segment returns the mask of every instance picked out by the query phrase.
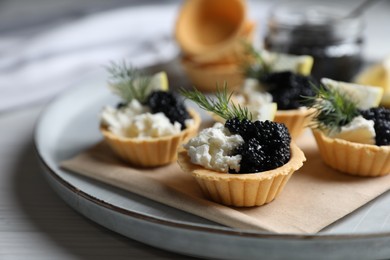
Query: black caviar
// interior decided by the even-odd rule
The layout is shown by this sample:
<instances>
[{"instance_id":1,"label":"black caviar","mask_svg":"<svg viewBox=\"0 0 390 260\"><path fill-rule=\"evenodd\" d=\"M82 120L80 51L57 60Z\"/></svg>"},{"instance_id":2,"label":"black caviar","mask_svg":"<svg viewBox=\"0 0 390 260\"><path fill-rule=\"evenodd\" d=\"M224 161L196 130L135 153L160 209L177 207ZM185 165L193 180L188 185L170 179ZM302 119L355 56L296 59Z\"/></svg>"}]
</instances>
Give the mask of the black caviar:
<instances>
[{"instance_id":1,"label":"black caviar","mask_svg":"<svg viewBox=\"0 0 390 260\"><path fill-rule=\"evenodd\" d=\"M312 87L312 84L317 85L319 84L313 77L300 75L289 71L284 72L268 73L259 78L259 81L266 87L266 91L270 93L273 97L273 101L277 103L279 109L283 110L296 109L302 106L301 102L303 96L311 97L315 96L315 92Z\"/></svg>"},{"instance_id":2,"label":"black caviar","mask_svg":"<svg viewBox=\"0 0 390 260\"><path fill-rule=\"evenodd\" d=\"M119 102L116 106L117 109L121 109L127 106L127 103L123 102Z\"/></svg>"},{"instance_id":3,"label":"black caviar","mask_svg":"<svg viewBox=\"0 0 390 260\"><path fill-rule=\"evenodd\" d=\"M376 108L372 108L365 110L360 111L360 113L365 119L374 121L374 127L376 135L375 140L376 138L376 145L390 145L390 110L383 107L374 107Z\"/></svg>"},{"instance_id":4,"label":"black caviar","mask_svg":"<svg viewBox=\"0 0 390 260\"><path fill-rule=\"evenodd\" d=\"M241 155L240 170L238 173L252 173L270 170L282 166L290 160L290 146L291 138L287 128L284 124L268 121L260 121L252 122L248 120L240 120L237 118L226 120L225 127L233 134L239 134L244 139L244 143L235 150L233 155ZM230 173L237 173L233 170L230 170Z\"/></svg>"},{"instance_id":5,"label":"black caviar","mask_svg":"<svg viewBox=\"0 0 390 260\"><path fill-rule=\"evenodd\" d=\"M152 113L156 113L160 112L164 113L167 118L168 118L172 124L175 122L180 122L182 130L186 128L185 124L185 120L190 118L190 116L184 105L184 102L178 98L175 94L171 92L161 91L154 91L149 95L147 99L146 104L150 108Z\"/></svg>"}]
</instances>

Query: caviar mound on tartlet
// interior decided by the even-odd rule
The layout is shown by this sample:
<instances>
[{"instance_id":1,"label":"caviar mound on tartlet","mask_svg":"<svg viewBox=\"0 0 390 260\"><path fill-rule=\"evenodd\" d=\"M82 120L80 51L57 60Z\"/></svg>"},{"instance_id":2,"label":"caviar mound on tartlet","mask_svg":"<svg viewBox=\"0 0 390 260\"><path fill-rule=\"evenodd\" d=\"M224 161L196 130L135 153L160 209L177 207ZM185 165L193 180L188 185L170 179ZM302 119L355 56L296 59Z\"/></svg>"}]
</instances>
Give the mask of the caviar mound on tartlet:
<instances>
[{"instance_id":1,"label":"caviar mound on tartlet","mask_svg":"<svg viewBox=\"0 0 390 260\"><path fill-rule=\"evenodd\" d=\"M315 89L317 93L315 97L309 100L312 107L316 109L313 121L313 134L317 143L321 157L326 164L335 169L347 174L368 177L373 177L386 175L390 173L390 110L382 107L375 107L367 108L371 105L366 101L371 100L371 104L375 105L380 98L370 99L368 94L362 95L357 93L365 89L365 86L360 86L353 89L357 94L345 91L344 83L351 87L351 84L343 82L337 88L323 85ZM367 90L372 93L371 87L367 87ZM332 85L336 82L330 82ZM329 81L322 81L326 83Z\"/></svg>"},{"instance_id":2,"label":"caviar mound on tartlet","mask_svg":"<svg viewBox=\"0 0 390 260\"><path fill-rule=\"evenodd\" d=\"M247 106L254 106L251 104L260 103L256 100L262 97L258 94L268 94L271 98L271 102L277 103L277 111L275 115L274 121L285 124L289 130L292 137L297 138L309 124L312 111L301 104L302 96L313 96L314 94L311 88L311 84L316 83L315 79L309 75L313 64L313 57L305 55L300 56L277 53L271 53L264 50L260 51L256 50L253 46L248 46L249 60L245 66L245 72L247 79L244 84L240 94L243 100L242 102ZM249 83L252 87L246 87Z\"/></svg>"},{"instance_id":3,"label":"caviar mound on tartlet","mask_svg":"<svg viewBox=\"0 0 390 260\"><path fill-rule=\"evenodd\" d=\"M229 103L231 97L226 94L226 87L224 92L217 92L215 100L207 98L197 91L182 93L188 98L199 104L201 108L217 114L226 120L225 124L217 122L213 127L202 130L197 136L190 139L179 152L178 163L185 172L189 172L196 180L206 197L218 203L230 206L243 207L259 206L273 201L281 192L293 173L301 167L306 159L302 151L292 142L287 128L282 124L269 121L250 121L251 116L247 109L240 106Z\"/></svg>"},{"instance_id":4,"label":"caviar mound on tartlet","mask_svg":"<svg viewBox=\"0 0 390 260\"><path fill-rule=\"evenodd\" d=\"M177 157L177 150L181 144L197 133L201 120L199 115L193 110L185 108L183 101L179 99L177 95L172 92L168 92L168 84L166 74L161 72L151 76L144 75L137 70L131 68L124 63L119 65L114 63L108 68L111 76L109 83L112 91L121 97L122 102L118 104L116 108L108 106L104 107L101 113L101 118L100 129L104 137L105 141L118 156L123 160L135 166L150 167L162 166L176 161Z\"/></svg>"}]
</instances>

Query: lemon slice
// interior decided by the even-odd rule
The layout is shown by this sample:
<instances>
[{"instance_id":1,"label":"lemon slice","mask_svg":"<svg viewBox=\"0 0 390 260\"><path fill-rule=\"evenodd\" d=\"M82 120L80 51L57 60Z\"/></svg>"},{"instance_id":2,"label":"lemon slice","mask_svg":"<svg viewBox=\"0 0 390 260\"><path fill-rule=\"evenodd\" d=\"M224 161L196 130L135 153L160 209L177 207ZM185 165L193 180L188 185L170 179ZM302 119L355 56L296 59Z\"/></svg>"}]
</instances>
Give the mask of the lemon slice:
<instances>
[{"instance_id":1,"label":"lemon slice","mask_svg":"<svg viewBox=\"0 0 390 260\"><path fill-rule=\"evenodd\" d=\"M273 121L277 110L277 104L273 102L271 103L266 103L261 105L260 107L256 106L247 105L248 110L252 115L252 121L258 121L256 120L263 121L267 121L265 120ZM226 120L219 116L215 114L211 113L212 118L216 121L221 123L225 123Z\"/></svg>"},{"instance_id":2,"label":"lemon slice","mask_svg":"<svg viewBox=\"0 0 390 260\"><path fill-rule=\"evenodd\" d=\"M272 72L291 71L303 75L310 75L314 60L312 56L306 55L297 55L277 53L273 52L268 52L268 61L272 66Z\"/></svg>"},{"instance_id":3,"label":"lemon slice","mask_svg":"<svg viewBox=\"0 0 390 260\"><path fill-rule=\"evenodd\" d=\"M331 135L331 137L335 138L344 139L344 140L358 143L367 144L375 144L375 135L374 122L371 120L367 120L360 116L353 118L352 122L345 126L343 126L340 132L336 134Z\"/></svg>"},{"instance_id":4,"label":"lemon slice","mask_svg":"<svg viewBox=\"0 0 390 260\"><path fill-rule=\"evenodd\" d=\"M150 77L149 85L147 87L148 92L147 95L154 91L167 91L169 87L167 74L163 71L156 73L151 76ZM145 77L141 77L136 79L135 78L133 85L138 89L145 79Z\"/></svg>"},{"instance_id":5,"label":"lemon slice","mask_svg":"<svg viewBox=\"0 0 390 260\"><path fill-rule=\"evenodd\" d=\"M147 88L151 91L149 92L161 90L162 91L168 91L169 88L168 79L166 72L162 71L157 73L152 76L149 84L149 88Z\"/></svg>"},{"instance_id":6,"label":"lemon slice","mask_svg":"<svg viewBox=\"0 0 390 260\"><path fill-rule=\"evenodd\" d=\"M379 105L383 95L383 89L378 87L373 86L361 85L357 84L338 81L333 80L326 78L322 78L321 83L327 87L339 90L343 92L350 97L353 101L357 103L357 107L360 109L368 109L372 107L376 107Z\"/></svg>"},{"instance_id":7,"label":"lemon slice","mask_svg":"<svg viewBox=\"0 0 390 260\"><path fill-rule=\"evenodd\" d=\"M154 91L167 91L169 87L168 82L167 74L164 72L159 72L149 77L141 76L136 77L132 83L132 87L130 89L127 81L125 80L114 82L109 82L108 86L112 92L118 95L124 99L128 101L134 98L139 98L146 97ZM145 84L146 83L149 85L145 86ZM147 79L147 82L144 81Z\"/></svg>"},{"instance_id":8,"label":"lemon slice","mask_svg":"<svg viewBox=\"0 0 390 260\"><path fill-rule=\"evenodd\" d=\"M382 105L386 106L390 106L390 56L388 58L379 63L373 65L369 67L357 76L355 80L356 83L360 84L376 86L383 88L384 92L381 102Z\"/></svg>"}]
</instances>

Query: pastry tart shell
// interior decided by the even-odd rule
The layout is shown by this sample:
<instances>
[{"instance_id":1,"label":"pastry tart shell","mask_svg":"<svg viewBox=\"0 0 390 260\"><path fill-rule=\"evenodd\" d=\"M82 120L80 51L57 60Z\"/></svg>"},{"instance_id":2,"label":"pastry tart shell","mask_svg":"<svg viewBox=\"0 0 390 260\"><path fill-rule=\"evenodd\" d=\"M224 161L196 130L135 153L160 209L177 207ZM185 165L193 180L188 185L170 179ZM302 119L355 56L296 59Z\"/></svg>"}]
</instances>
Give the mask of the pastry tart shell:
<instances>
[{"instance_id":1,"label":"pastry tart shell","mask_svg":"<svg viewBox=\"0 0 390 260\"><path fill-rule=\"evenodd\" d=\"M177 160L177 150L181 144L185 142L190 138L196 135L201 122L200 115L190 108L189 113L194 122L191 126L185 129L178 134L155 138L129 138L117 136L108 130L106 126L101 126L100 129L106 142L114 152L119 157L126 162L135 166L148 167L155 167L165 165L173 162Z\"/></svg>"},{"instance_id":2,"label":"pastry tart shell","mask_svg":"<svg viewBox=\"0 0 390 260\"><path fill-rule=\"evenodd\" d=\"M274 200L281 192L293 173L302 167L303 163L306 159L303 152L293 143L291 143L291 158L286 164L278 168L271 170L262 172L246 174L237 174L223 173L207 169L191 162L186 150L180 150L178 157L178 162L183 171L191 174L196 180L205 196L215 202L229 206L244 207L261 206Z\"/></svg>"},{"instance_id":3,"label":"pastry tart shell","mask_svg":"<svg viewBox=\"0 0 390 260\"><path fill-rule=\"evenodd\" d=\"M317 143L321 157L326 164L335 169L347 174L368 177L374 177L386 175L390 173L390 146L380 146L356 143L336 138L331 138L327 136L319 130L313 130L313 134Z\"/></svg>"},{"instance_id":4,"label":"pastry tart shell","mask_svg":"<svg viewBox=\"0 0 390 260\"><path fill-rule=\"evenodd\" d=\"M301 108L303 109L285 110L277 110L274 120L276 122L285 124L289 131L292 138L295 139L299 137L303 132L305 128L309 126L312 119L312 114L313 116L314 111L313 109Z\"/></svg>"}]
</instances>

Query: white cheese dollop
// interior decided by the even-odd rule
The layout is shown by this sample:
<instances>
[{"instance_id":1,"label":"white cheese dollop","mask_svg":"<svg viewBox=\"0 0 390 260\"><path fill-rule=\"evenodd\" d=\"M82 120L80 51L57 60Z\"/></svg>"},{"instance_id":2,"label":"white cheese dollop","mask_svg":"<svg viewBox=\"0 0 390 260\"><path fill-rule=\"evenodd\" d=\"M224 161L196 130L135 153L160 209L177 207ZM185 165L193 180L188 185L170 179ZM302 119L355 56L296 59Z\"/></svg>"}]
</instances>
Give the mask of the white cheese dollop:
<instances>
[{"instance_id":1,"label":"white cheese dollop","mask_svg":"<svg viewBox=\"0 0 390 260\"><path fill-rule=\"evenodd\" d=\"M259 83L260 82L256 79L248 78L244 81L243 87L241 91L242 94L245 98L247 103L254 106L260 106L266 103L271 103L272 101L272 95L264 90Z\"/></svg>"},{"instance_id":2,"label":"white cheese dollop","mask_svg":"<svg viewBox=\"0 0 390 260\"><path fill-rule=\"evenodd\" d=\"M276 104L272 104L272 95L269 93L264 91L257 80L249 78L246 79L240 92L236 97L237 103L241 104L245 104L249 112L251 113L254 120L259 120L263 121L268 120L273 120L276 109Z\"/></svg>"},{"instance_id":3,"label":"white cheese dollop","mask_svg":"<svg viewBox=\"0 0 390 260\"><path fill-rule=\"evenodd\" d=\"M156 137L161 137L180 133L181 129L181 124L177 122L173 124L171 123L164 113L159 113L153 114L149 113L145 113L134 117L129 126L125 129L127 137L137 137L141 138Z\"/></svg>"},{"instance_id":4,"label":"white cheese dollop","mask_svg":"<svg viewBox=\"0 0 390 260\"><path fill-rule=\"evenodd\" d=\"M184 146L187 150L192 163L203 166L203 167L221 172L228 172L230 168L239 172L240 168L241 155L231 156L233 150L245 142L240 135L234 135L230 133L228 129L224 127L224 125L220 123L216 123L213 127L204 129L195 137L191 139Z\"/></svg>"},{"instance_id":5,"label":"white cheese dollop","mask_svg":"<svg viewBox=\"0 0 390 260\"><path fill-rule=\"evenodd\" d=\"M348 124L342 127L341 128L340 132L332 132L328 133L329 137L343 139L347 141L366 144L375 144L375 137L376 135L374 125L374 121L365 119L361 116L357 116Z\"/></svg>"},{"instance_id":6,"label":"white cheese dollop","mask_svg":"<svg viewBox=\"0 0 390 260\"><path fill-rule=\"evenodd\" d=\"M107 125L109 130L116 135L123 137L140 138L148 138L161 137L180 133L181 129L181 124L176 121L173 125L166 116L162 113L151 114L150 110L147 106L143 106L140 102L134 99L125 107L118 109L113 108L109 106L104 107L101 113L101 122L105 125ZM186 120L186 127L192 124L194 120Z\"/></svg>"}]
</instances>

